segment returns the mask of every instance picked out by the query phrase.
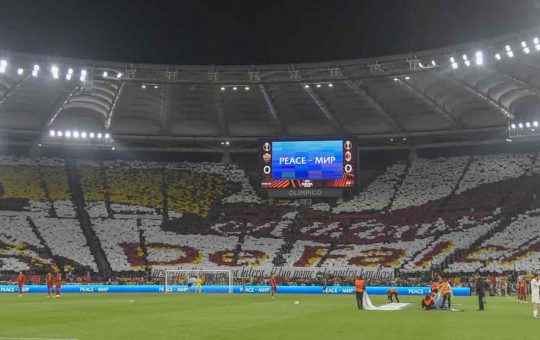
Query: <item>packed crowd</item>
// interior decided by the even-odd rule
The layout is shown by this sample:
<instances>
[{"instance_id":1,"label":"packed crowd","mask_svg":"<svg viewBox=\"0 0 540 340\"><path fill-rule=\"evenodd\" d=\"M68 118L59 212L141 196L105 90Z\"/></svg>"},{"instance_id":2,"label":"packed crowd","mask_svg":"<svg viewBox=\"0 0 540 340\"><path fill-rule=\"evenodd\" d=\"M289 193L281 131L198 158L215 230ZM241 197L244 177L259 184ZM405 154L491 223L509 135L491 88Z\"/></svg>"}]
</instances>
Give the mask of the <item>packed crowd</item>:
<instances>
[{"instance_id":1,"label":"packed crowd","mask_svg":"<svg viewBox=\"0 0 540 340\"><path fill-rule=\"evenodd\" d=\"M407 275L426 272L435 266L452 275L476 272L501 274L513 271L530 272L539 269L540 237L535 229L540 215L539 188L540 164L535 153L523 153L435 158L416 158L391 164L353 198L339 203L331 201L301 207L297 201L269 203L257 196L244 171L235 166L218 163L167 163L132 161L76 161L74 171L59 159L0 158L1 207L0 214L0 271L42 271L54 267L69 266L81 271L101 272L93 253L96 247L104 252L109 269L115 273L146 272L151 266L240 267L286 266L322 268L351 267L374 268L394 268ZM78 184L83 197L79 199L73 186ZM88 221L84 222L81 212L88 214Z\"/></svg>"}]
</instances>

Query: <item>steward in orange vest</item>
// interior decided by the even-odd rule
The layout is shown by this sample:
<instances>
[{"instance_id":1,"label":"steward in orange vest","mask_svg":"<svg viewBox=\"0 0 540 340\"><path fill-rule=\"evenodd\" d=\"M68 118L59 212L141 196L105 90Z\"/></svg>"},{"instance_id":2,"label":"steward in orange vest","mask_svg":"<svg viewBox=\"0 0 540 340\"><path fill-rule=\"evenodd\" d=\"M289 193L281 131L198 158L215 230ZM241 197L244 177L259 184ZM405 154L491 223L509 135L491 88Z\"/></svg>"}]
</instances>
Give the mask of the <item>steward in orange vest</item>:
<instances>
[{"instance_id":1,"label":"steward in orange vest","mask_svg":"<svg viewBox=\"0 0 540 340\"><path fill-rule=\"evenodd\" d=\"M422 308L429 310L434 308L434 304L435 302L432 295L431 294L427 294L422 300Z\"/></svg>"},{"instance_id":2,"label":"steward in orange vest","mask_svg":"<svg viewBox=\"0 0 540 340\"><path fill-rule=\"evenodd\" d=\"M440 285L440 293L443 298L443 302L442 303L441 308L444 308L445 302L448 301L448 309L451 309L451 299L452 293L450 285L446 280L443 280L441 284Z\"/></svg>"},{"instance_id":3,"label":"steward in orange vest","mask_svg":"<svg viewBox=\"0 0 540 340\"><path fill-rule=\"evenodd\" d=\"M391 303L395 302L393 300L394 296L396 300L399 304L399 301L397 289L393 288L391 288L387 293L387 297L389 302Z\"/></svg>"},{"instance_id":4,"label":"steward in orange vest","mask_svg":"<svg viewBox=\"0 0 540 340\"><path fill-rule=\"evenodd\" d=\"M358 308L359 310L363 310L363 296L365 288L365 282L361 276L355 280L355 292Z\"/></svg>"}]
</instances>

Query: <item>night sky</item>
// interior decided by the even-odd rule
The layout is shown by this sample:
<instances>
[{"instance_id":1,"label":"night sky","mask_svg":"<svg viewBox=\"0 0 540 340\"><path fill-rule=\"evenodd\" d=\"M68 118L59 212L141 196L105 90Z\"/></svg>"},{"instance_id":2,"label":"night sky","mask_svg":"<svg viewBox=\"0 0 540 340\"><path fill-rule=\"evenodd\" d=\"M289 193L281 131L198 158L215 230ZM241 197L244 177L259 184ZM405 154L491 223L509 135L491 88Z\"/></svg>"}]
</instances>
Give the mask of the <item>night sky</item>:
<instances>
[{"instance_id":1,"label":"night sky","mask_svg":"<svg viewBox=\"0 0 540 340\"><path fill-rule=\"evenodd\" d=\"M300 1L255 0L249 1L222 0L218 1L91 1L1 0L0 5L0 49L59 56L132 62L180 64L243 64L292 63L369 57L441 47L490 37L540 25L540 1L536 0L384 0L326 1L322 0Z\"/></svg>"}]
</instances>

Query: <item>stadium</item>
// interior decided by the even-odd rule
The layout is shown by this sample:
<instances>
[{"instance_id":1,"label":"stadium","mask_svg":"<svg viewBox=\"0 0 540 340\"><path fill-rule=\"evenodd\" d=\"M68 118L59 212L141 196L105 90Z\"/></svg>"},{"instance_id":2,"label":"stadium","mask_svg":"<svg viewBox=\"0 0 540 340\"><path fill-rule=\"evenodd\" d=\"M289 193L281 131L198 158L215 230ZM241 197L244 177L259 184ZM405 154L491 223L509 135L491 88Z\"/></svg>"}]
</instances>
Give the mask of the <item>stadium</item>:
<instances>
[{"instance_id":1,"label":"stadium","mask_svg":"<svg viewBox=\"0 0 540 340\"><path fill-rule=\"evenodd\" d=\"M539 321L532 314L535 292L531 285L540 271L540 27L439 48L371 58L304 63L241 65L186 65L134 63L59 57L0 49L0 320L0 339L297 339L360 338L389 339L466 338L533 339ZM448 287L452 302L427 311L420 305L435 289ZM485 282L486 312L477 314L480 280ZM357 308L358 280L362 280L363 310ZM517 302L524 281L528 304ZM392 288L399 297L398 303L386 301Z\"/></svg>"}]
</instances>

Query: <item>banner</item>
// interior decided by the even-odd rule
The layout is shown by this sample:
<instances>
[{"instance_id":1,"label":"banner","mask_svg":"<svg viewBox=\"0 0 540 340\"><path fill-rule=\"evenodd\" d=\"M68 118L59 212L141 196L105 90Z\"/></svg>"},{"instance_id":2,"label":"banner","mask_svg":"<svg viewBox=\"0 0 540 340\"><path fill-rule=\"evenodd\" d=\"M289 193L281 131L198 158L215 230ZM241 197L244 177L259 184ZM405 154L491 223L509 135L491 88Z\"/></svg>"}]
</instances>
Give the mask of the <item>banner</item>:
<instances>
[{"instance_id":1,"label":"banner","mask_svg":"<svg viewBox=\"0 0 540 340\"><path fill-rule=\"evenodd\" d=\"M268 197L273 198L298 198L321 197L341 197L343 194L343 188L290 188L288 189L268 189Z\"/></svg>"},{"instance_id":2,"label":"banner","mask_svg":"<svg viewBox=\"0 0 540 340\"><path fill-rule=\"evenodd\" d=\"M313 279L327 275L343 277L355 277L362 276L366 279L377 279L390 280L394 278L394 270L391 268L376 268L330 267L326 268L322 267L309 267L305 268L299 267L273 267L269 266L265 267L225 267L221 266L217 268L190 266L181 266L177 267L165 266L152 266L152 277L163 278L166 270L230 270L234 278L260 278L275 275L280 278L297 279Z\"/></svg>"},{"instance_id":3,"label":"banner","mask_svg":"<svg viewBox=\"0 0 540 340\"><path fill-rule=\"evenodd\" d=\"M162 285L66 285L61 288L61 294L68 293L164 293L166 288ZM397 288L399 295L415 295L422 296L430 293L430 287L376 287L366 287L368 294L373 295L386 295L389 288ZM323 294L323 286L278 286L277 294ZM268 294L270 291L270 286L241 286L237 285L233 287L233 293L256 294ZM325 293L335 295L354 294L354 286L330 286L326 288ZM202 286L202 293L229 293L229 286L209 286ZM187 285L173 285L168 287L167 292L174 293L196 293L195 287L188 290ZM39 293L46 294L47 290L46 285L29 285L24 287L23 293ZM467 296L471 295L471 290L467 287L452 288L454 296ZM0 285L0 293L5 293L18 294L18 287L14 285Z\"/></svg>"}]
</instances>

